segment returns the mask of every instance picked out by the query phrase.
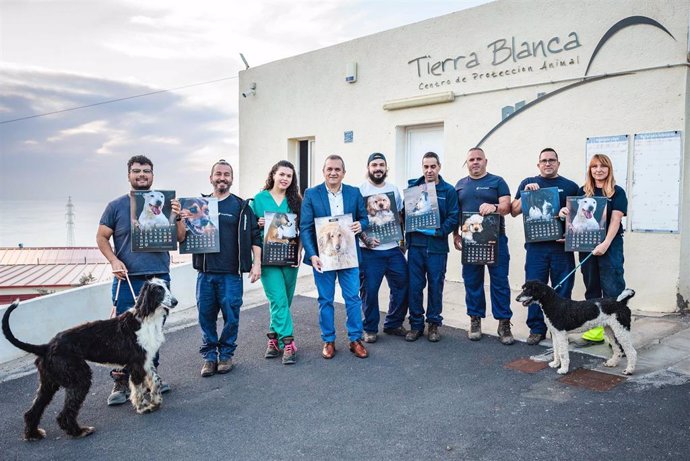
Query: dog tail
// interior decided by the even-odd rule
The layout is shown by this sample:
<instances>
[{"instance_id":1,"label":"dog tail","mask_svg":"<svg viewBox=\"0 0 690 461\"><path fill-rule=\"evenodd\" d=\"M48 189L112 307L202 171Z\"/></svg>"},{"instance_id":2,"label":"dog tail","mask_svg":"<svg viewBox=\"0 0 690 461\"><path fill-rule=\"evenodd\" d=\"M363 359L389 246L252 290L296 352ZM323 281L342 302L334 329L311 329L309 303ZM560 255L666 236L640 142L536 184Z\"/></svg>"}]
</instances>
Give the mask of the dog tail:
<instances>
[{"instance_id":1,"label":"dog tail","mask_svg":"<svg viewBox=\"0 0 690 461\"><path fill-rule=\"evenodd\" d=\"M2 318L2 330L4 335L9 342L16 347L27 352L40 356L44 356L47 351L47 345L34 345L22 342L16 338L10 330L9 321L10 314L19 306L19 299L17 299L8 307Z\"/></svg>"},{"instance_id":2,"label":"dog tail","mask_svg":"<svg viewBox=\"0 0 690 461\"><path fill-rule=\"evenodd\" d=\"M635 291L631 289L627 288L626 287L617 298L616 301L619 302L624 302L631 298L635 296Z\"/></svg>"}]
</instances>

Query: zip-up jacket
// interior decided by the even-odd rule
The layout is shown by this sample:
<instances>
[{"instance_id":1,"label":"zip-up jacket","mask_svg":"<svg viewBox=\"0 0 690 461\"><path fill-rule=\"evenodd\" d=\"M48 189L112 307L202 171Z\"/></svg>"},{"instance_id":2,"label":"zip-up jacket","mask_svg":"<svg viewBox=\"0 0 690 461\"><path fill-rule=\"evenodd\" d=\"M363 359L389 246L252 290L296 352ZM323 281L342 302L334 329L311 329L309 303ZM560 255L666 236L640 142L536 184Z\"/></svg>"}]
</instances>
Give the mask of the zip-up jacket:
<instances>
[{"instance_id":1,"label":"zip-up jacket","mask_svg":"<svg viewBox=\"0 0 690 461\"><path fill-rule=\"evenodd\" d=\"M436 187L440 217L441 227L435 230L434 237L417 232L410 232L406 234L406 241L409 246L417 246L426 247L429 253L449 253L448 236L452 232L458 227L459 219L458 198L454 187L448 183L439 175L439 182ZM412 186L424 185L425 179L422 175Z\"/></svg>"},{"instance_id":2,"label":"zip-up jacket","mask_svg":"<svg viewBox=\"0 0 690 461\"><path fill-rule=\"evenodd\" d=\"M237 253L237 267L240 273L250 272L252 264L252 246L262 247L261 233L255 216L249 204L252 199L244 200L232 194L225 200L235 200L240 206L239 218L237 224L237 241L228 241L223 239L224 225L222 211L219 219L221 239L220 253L193 254L193 267L200 272L227 273L237 273L235 268L227 266L227 253ZM231 244L236 245L235 249L227 246Z\"/></svg>"}]
</instances>

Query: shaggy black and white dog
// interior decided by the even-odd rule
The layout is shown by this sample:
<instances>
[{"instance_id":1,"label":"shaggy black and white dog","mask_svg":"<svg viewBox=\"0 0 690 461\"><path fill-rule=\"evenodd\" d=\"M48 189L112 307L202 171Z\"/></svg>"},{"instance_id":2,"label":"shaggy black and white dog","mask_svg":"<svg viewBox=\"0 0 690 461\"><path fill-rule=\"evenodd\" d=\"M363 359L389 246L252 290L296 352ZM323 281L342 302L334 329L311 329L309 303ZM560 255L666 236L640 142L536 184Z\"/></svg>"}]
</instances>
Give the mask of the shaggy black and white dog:
<instances>
[{"instance_id":1,"label":"shaggy black and white dog","mask_svg":"<svg viewBox=\"0 0 690 461\"><path fill-rule=\"evenodd\" d=\"M33 345L18 340L10 330L9 321L10 314L19 306L19 300L15 301L6 311L2 320L2 330L8 341L16 347L37 356L35 363L38 370L40 383L32 406L24 415L26 440L39 440L45 436L45 431L38 426L44 410L60 387L64 387L66 392L64 407L57 417L58 425L71 437L84 437L94 432L94 427L81 427L77 421L77 415L90 388L92 373L87 361L125 366L129 369L130 377L131 402L138 413L147 413L158 409L162 402L160 391L160 380L153 365L153 359L164 341L163 324L169 309L177 306L177 301L171 294L164 281L159 279L152 279L144 285L133 308L119 316L111 319L91 322L63 331L44 345Z\"/></svg>"},{"instance_id":2,"label":"shaggy black and white dog","mask_svg":"<svg viewBox=\"0 0 690 461\"><path fill-rule=\"evenodd\" d=\"M635 292L631 289L625 289L616 299L610 298L595 299L584 301L573 301L561 297L549 286L539 281L528 281L522 287L522 292L517 296L516 300L526 306L535 303L539 305L543 311L546 324L551 333L553 342L554 358L548 365L553 368L558 368L557 373L562 374L567 374L569 367L568 333L585 331L597 326L603 326L606 337L613 350L612 357L603 364L608 367L613 367L617 366L622 356L621 346L627 358L627 366L622 373L628 375L633 373L636 365L637 355L633 345L630 332L631 322L631 312L627 304L628 300L634 296Z\"/></svg>"}]
</instances>

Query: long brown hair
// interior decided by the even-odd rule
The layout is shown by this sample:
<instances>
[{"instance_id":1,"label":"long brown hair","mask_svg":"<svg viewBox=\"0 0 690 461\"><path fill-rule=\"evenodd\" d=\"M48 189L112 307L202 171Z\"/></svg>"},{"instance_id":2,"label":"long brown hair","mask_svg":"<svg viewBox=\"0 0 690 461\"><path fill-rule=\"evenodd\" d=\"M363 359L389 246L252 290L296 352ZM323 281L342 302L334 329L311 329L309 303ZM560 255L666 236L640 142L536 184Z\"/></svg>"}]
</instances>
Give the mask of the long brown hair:
<instances>
[{"instance_id":1,"label":"long brown hair","mask_svg":"<svg viewBox=\"0 0 690 461\"><path fill-rule=\"evenodd\" d=\"M594 164L599 163L603 166L608 168L608 175L605 181L604 187L601 189L604 195L609 198L614 195L616 182L614 176L612 160L607 155L601 154L595 154L590 161L587 169L586 180L583 188L586 196L590 197L594 195L596 184L595 180L592 175L591 169Z\"/></svg>"},{"instance_id":2,"label":"long brown hair","mask_svg":"<svg viewBox=\"0 0 690 461\"><path fill-rule=\"evenodd\" d=\"M290 162L286 160L281 160L275 164L270 171L266 180L264 190L270 191L274 186L274 181L273 176L281 166L292 170L293 175L291 183L286 190L286 196L291 212L297 214L297 224L299 224L300 211L302 202L302 198L297 183L298 181L294 165Z\"/></svg>"}]
</instances>

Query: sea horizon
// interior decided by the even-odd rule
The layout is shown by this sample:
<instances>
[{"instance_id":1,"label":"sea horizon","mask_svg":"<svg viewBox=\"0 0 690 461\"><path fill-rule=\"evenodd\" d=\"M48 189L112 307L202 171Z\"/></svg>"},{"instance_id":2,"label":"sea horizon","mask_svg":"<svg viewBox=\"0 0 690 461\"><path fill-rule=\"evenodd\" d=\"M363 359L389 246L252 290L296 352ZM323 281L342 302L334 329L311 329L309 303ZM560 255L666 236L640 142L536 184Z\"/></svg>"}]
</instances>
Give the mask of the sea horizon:
<instances>
[{"instance_id":1,"label":"sea horizon","mask_svg":"<svg viewBox=\"0 0 690 461\"><path fill-rule=\"evenodd\" d=\"M68 246L91 247L96 247L96 235L100 218L108 202L95 202L72 199L74 218L74 240L73 245L68 245L67 209L68 197L63 199L45 200L0 200L0 216L2 216L2 226L0 226L0 247L63 247Z\"/></svg>"}]
</instances>

